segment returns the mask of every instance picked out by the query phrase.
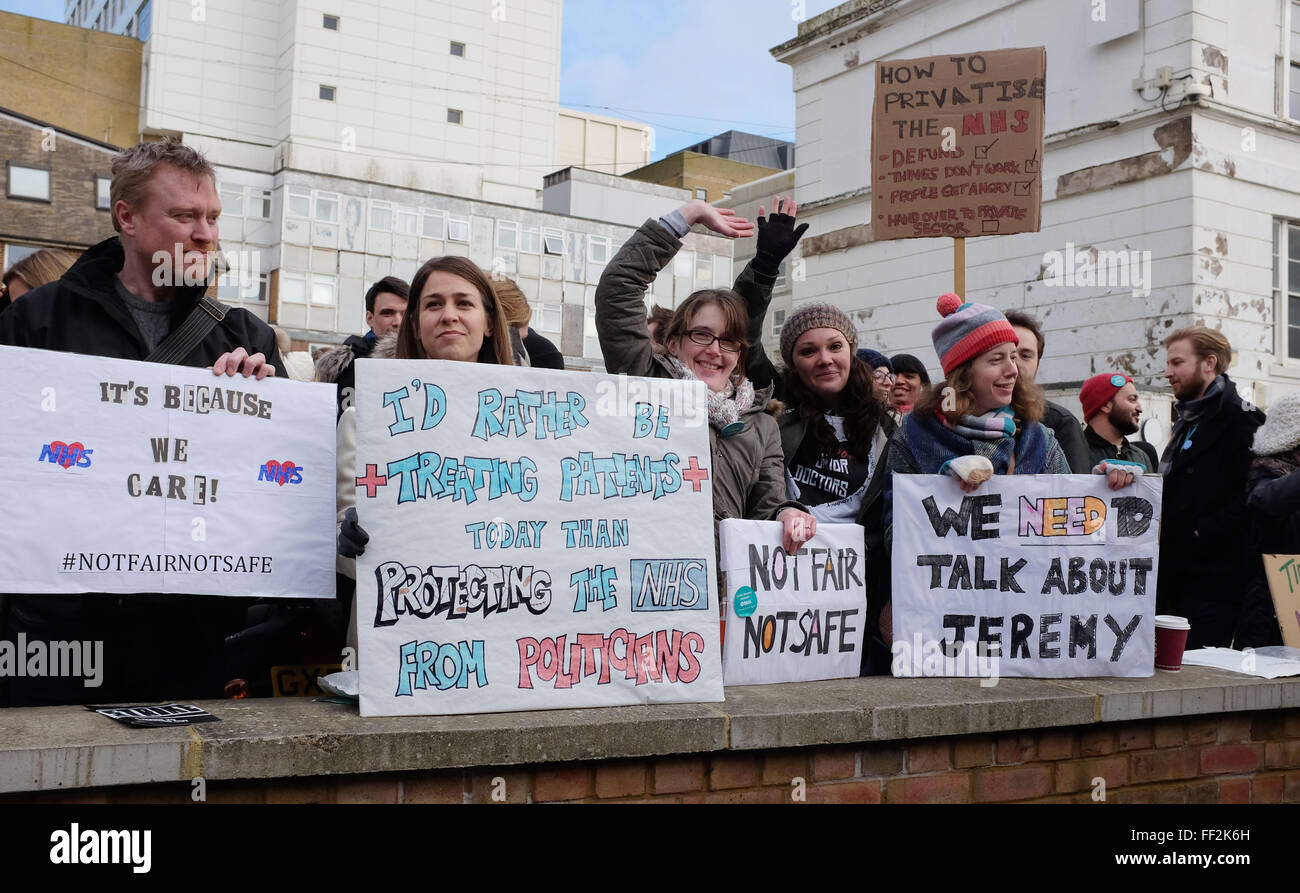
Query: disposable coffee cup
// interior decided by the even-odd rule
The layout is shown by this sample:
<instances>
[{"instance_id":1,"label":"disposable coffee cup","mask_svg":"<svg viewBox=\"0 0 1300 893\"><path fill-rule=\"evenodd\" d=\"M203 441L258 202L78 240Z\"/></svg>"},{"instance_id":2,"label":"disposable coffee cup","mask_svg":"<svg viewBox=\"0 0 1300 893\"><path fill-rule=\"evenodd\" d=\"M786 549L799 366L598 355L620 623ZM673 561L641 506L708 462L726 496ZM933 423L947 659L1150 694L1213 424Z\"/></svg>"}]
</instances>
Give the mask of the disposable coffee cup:
<instances>
[{"instance_id":1,"label":"disposable coffee cup","mask_svg":"<svg viewBox=\"0 0 1300 893\"><path fill-rule=\"evenodd\" d=\"M1190 628L1187 618L1173 615L1155 615L1155 668L1169 671L1177 671L1181 669L1183 655Z\"/></svg>"}]
</instances>

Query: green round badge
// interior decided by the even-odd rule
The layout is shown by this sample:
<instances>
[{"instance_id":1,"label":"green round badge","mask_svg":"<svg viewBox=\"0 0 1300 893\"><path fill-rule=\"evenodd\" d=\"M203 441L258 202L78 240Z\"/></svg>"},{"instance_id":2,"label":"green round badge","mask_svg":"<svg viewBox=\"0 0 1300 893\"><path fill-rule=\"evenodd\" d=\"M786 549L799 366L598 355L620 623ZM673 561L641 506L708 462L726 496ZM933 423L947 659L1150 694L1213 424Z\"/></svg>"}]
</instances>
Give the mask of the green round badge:
<instances>
[{"instance_id":1,"label":"green round badge","mask_svg":"<svg viewBox=\"0 0 1300 893\"><path fill-rule=\"evenodd\" d=\"M736 615L743 618L751 616L757 608L757 598L754 588L747 586L738 588L733 598L733 604Z\"/></svg>"}]
</instances>

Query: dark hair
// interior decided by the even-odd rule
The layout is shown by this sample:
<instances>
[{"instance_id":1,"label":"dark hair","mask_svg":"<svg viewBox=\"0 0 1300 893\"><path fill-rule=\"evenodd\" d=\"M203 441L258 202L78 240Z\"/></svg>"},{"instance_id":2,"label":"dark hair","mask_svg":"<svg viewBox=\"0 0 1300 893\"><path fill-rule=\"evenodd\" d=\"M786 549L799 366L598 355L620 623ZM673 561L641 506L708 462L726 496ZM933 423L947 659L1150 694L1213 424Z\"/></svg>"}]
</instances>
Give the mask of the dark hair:
<instances>
[{"instance_id":1,"label":"dark hair","mask_svg":"<svg viewBox=\"0 0 1300 893\"><path fill-rule=\"evenodd\" d=\"M504 365L514 365L514 359L510 343L508 323L488 279L479 267L467 258L456 256L434 257L419 268L412 281L407 302L407 307L398 332L396 357L406 359L428 359L419 337L419 300L427 280L433 272L442 271L461 277L475 287L483 304L487 319L493 330L493 334L485 336L476 361Z\"/></svg>"},{"instance_id":2,"label":"dark hair","mask_svg":"<svg viewBox=\"0 0 1300 893\"><path fill-rule=\"evenodd\" d=\"M647 325L657 322L657 327L652 336L652 340L657 344L662 345L665 331L673 315L671 309L656 304L651 307L647 317Z\"/></svg>"},{"instance_id":3,"label":"dark hair","mask_svg":"<svg viewBox=\"0 0 1300 893\"><path fill-rule=\"evenodd\" d=\"M735 292L729 289L705 289L693 293L675 309L663 335L663 342L666 346L673 338L684 338L690 326L691 319L699 309L709 304L716 304L722 312L725 322L725 336L739 341L741 345L737 358L737 364L732 376L734 384L745 377L748 354L748 314L744 300Z\"/></svg>"},{"instance_id":4,"label":"dark hair","mask_svg":"<svg viewBox=\"0 0 1300 893\"><path fill-rule=\"evenodd\" d=\"M409 302L409 296L410 288L404 280L394 276L387 276L374 283L367 292L365 296L365 308L368 313L373 313L375 301L378 295L382 293L391 293Z\"/></svg>"},{"instance_id":5,"label":"dark hair","mask_svg":"<svg viewBox=\"0 0 1300 893\"><path fill-rule=\"evenodd\" d=\"M872 449L875 433L886 410L874 394L873 369L858 356L851 354L848 379L839 396L838 409L844 420L844 431L848 451L856 460L865 461ZM827 409L807 387L793 367L783 372L782 394L806 422L813 436L804 438L793 458L811 467L820 454L835 454L840 443L824 416Z\"/></svg>"},{"instance_id":6,"label":"dark hair","mask_svg":"<svg viewBox=\"0 0 1300 893\"><path fill-rule=\"evenodd\" d=\"M1038 353L1038 360L1042 359L1045 346L1045 339L1039 323L1035 317L1018 310L1010 310L1003 313L1010 326L1026 328L1034 334L1037 341Z\"/></svg>"},{"instance_id":7,"label":"dark hair","mask_svg":"<svg viewBox=\"0 0 1300 893\"><path fill-rule=\"evenodd\" d=\"M972 413L975 408L972 394L974 357L954 369L946 378L922 393L912 411L918 413L940 413L945 416L950 424L957 424L963 414ZM1038 385L1021 375L1017 375L1011 402L1013 415L1020 427L1041 420L1046 408L1046 399L1043 391ZM944 410L946 391L952 389L951 410Z\"/></svg>"},{"instance_id":8,"label":"dark hair","mask_svg":"<svg viewBox=\"0 0 1300 893\"><path fill-rule=\"evenodd\" d=\"M918 375L923 385L928 387L931 383L926 367L918 358L910 354L898 354L891 358L891 364L896 375L909 373Z\"/></svg>"}]
</instances>

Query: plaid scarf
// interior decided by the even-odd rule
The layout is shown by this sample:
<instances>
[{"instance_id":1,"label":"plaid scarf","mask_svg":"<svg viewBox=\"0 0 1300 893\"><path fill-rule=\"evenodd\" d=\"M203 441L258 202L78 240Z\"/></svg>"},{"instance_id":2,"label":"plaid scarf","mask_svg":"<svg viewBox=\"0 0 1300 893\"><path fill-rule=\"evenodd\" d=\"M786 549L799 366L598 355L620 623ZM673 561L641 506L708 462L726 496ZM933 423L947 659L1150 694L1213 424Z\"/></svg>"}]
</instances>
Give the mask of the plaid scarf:
<instances>
[{"instance_id":1,"label":"plaid scarf","mask_svg":"<svg viewBox=\"0 0 1300 893\"><path fill-rule=\"evenodd\" d=\"M726 391L716 392L706 387L708 394L708 413L710 425L721 432L729 425L738 421L743 413L749 410L754 402L754 387L748 378L744 378L738 386L728 382ZM675 356L664 353L681 379L700 380L690 369Z\"/></svg>"}]
</instances>

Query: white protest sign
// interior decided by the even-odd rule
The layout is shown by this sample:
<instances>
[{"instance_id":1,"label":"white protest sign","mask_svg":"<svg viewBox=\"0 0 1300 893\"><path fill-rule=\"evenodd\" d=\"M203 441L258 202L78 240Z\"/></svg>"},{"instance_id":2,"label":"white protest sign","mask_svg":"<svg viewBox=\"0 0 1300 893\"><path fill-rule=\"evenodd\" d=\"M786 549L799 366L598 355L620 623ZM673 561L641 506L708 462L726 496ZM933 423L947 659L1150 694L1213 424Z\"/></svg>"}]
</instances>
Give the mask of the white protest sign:
<instances>
[{"instance_id":1,"label":"white protest sign","mask_svg":"<svg viewBox=\"0 0 1300 893\"><path fill-rule=\"evenodd\" d=\"M895 474L893 478L893 674L897 676L1147 677L1154 674L1154 625L1162 480L1152 474L1119 491L1109 490L1102 475L996 475L973 494L963 494L957 482L949 476Z\"/></svg>"},{"instance_id":2,"label":"white protest sign","mask_svg":"<svg viewBox=\"0 0 1300 893\"><path fill-rule=\"evenodd\" d=\"M726 519L719 526L720 563L726 576L727 620L723 660L724 680L727 685L803 681L859 676L864 639L866 607L863 527L856 524L818 524L816 536L792 555L781 546L783 526L780 522Z\"/></svg>"},{"instance_id":3,"label":"white protest sign","mask_svg":"<svg viewBox=\"0 0 1300 893\"><path fill-rule=\"evenodd\" d=\"M0 591L19 593L167 593L328 598L334 595L335 418L332 387L271 378L215 377L211 370L0 346L0 491L9 497L0 525Z\"/></svg>"},{"instance_id":4,"label":"white protest sign","mask_svg":"<svg viewBox=\"0 0 1300 893\"><path fill-rule=\"evenodd\" d=\"M438 714L723 700L711 500L711 459L704 390L701 383L427 360L361 360L356 371L358 519L371 538L356 567L361 715Z\"/></svg>"}]
</instances>

